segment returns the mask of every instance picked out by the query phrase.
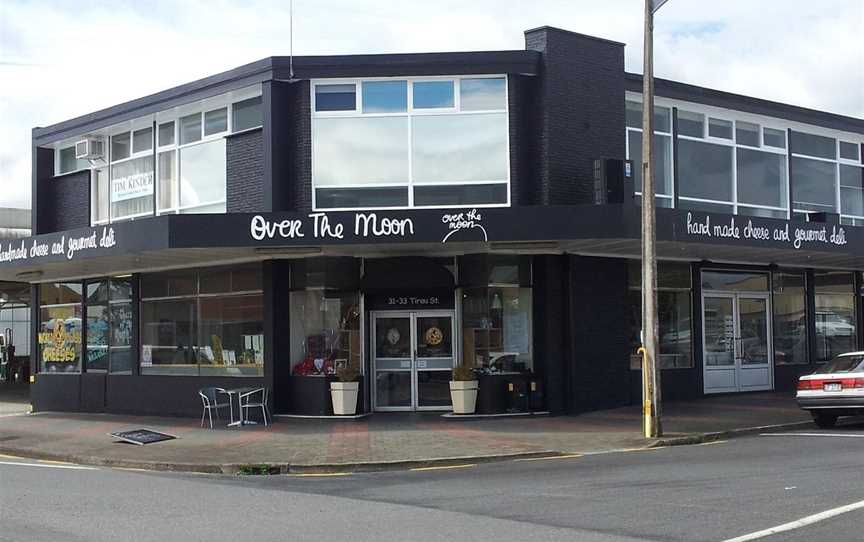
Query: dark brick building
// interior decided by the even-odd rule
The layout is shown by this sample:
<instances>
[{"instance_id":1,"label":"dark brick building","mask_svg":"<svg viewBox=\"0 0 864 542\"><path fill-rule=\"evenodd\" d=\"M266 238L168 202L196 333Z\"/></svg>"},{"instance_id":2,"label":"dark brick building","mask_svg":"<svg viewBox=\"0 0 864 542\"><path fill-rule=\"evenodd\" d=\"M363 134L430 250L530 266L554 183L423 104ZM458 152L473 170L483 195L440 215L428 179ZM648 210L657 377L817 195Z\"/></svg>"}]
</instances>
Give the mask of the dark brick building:
<instances>
[{"instance_id":1,"label":"dark brick building","mask_svg":"<svg viewBox=\"0 0 864 542\"><path fill-rule=\"evenodd\" d=\"M624 71L624 44L544 26L525 33L526 50L484 52L268 58L208 78L33 131L33 238L0 242L0 279L32 284L32 398L35 409L181 414L198 413L200 387L265 387L276 415L331 415L329 385L341 368L360 371L358 411L450 410L449 382L454 365L468 365L479 382L479 413L572 413L639 402L641 377L635 352L639 342L639 168L631 165L641 155L641 77ZM657 79L655 118L661 367L666 399L792 387L797 376L838 353L860 348L864 259L863 120Z\"/></svg>"}]
</instances>

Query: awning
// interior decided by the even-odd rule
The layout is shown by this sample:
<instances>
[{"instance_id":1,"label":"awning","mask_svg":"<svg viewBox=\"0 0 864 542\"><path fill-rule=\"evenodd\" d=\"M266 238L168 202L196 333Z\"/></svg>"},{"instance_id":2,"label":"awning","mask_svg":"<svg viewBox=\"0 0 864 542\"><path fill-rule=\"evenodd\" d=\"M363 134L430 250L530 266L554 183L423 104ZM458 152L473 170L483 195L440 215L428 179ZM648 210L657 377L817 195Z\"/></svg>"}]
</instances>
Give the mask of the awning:
<instances>
[{"instance_id":1,"label":"awning","mask_svg":"<svg viewBox=\"0 0 864 542\"><path fill-rule=\"evenodd\" d=\"M378 257L441 256L488 252L525 254L570 253L600 256L640 257L640 216L635 205L583 205L571 206L357 212L279 213L207 215L169 215L0 242L0 281L36 282L248 261L307 257L320 255ZM684 260L839 269L864 269L864 227L713 214L675 209L657 209L657 252L659 258Z\"/></svg>"}]
</instances>

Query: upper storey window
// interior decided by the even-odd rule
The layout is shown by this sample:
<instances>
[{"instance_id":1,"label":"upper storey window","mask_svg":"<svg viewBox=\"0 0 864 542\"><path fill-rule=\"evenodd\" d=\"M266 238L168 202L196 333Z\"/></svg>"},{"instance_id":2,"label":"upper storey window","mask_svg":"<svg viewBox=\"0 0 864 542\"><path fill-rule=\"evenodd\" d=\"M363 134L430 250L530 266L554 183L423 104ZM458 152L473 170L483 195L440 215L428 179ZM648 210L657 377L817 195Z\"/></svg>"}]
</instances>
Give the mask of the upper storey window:
<instances>
[{"instance_id":1,"label":"upper storey window","mask_svg":"<svg viewBox=\"0 0 864 542\"><path fill-rule=\"evenodd\" d=\"M313 193L315 209L350 209L509 205L509 162L506 76L478 76L474 77L319 81L312 84L313 114Z\"/></svg>"},{"instance_id":2,"label":"upper storey window","mask_svg":"<svg viewBox=\"0 0 864 542\"><path fill-rule=\"evenodd\" d=\"M740 120L736 112L713 109L699 110L689 104L684 104L677 112L677 135L679 186L679 204L681 208L755 216L786 218L788 211L788 180L785 151L786 135L784 130L763 126L760 122Z\"/></svg>"},{"instance_id":3,"label":"upper storey window","mask_svg":"<svg viewBox=\"0 0 864 542\"><path fill-rule=\"evenodd\" d=\"M227 134L258 128L263 125L262 100L258 86L249 88L191 103L104 129L89 135L105 141L105 155L98 160L74 162L74 147L60 146L58 170L63 173L82 167L91 169L91 223L98 224L163 214L184 213L224 213L226 209L226 180L227 172L226 139Z\"/></svg>"},{"instance_id":4,"label":"upper storey window","mask_svg":"<svg viewBox=\"0 0 864 542\"><path fill-rule=\"evenodd\" d=\"M860 155L861 151L861 144L832 137L792 130L790 144L792 171L793 202L795 211L799 212L816 211L839 212L843 218L843 222L858 225L864 225L864 169Z\"/></svg>"},{"instance_id":5,"label":"upper storey window","mask_svg":"<svg viewBox=\"0 0 864 542\"><path fill-rule=\"evenodd\" d=\"M657 205L663 207L672 207L673 197L672 164L673 156L671 121L671 108L655 105L654 114L654 157L653 161L656 199ZM642 169L639 165L642 159L642 117L643 113L642 104L631 100L626 101L625 115L627 130L627 147L629 159L634 163L634 170L635 192L640 196L642 191Z\"/></svg>"}]
</instances>

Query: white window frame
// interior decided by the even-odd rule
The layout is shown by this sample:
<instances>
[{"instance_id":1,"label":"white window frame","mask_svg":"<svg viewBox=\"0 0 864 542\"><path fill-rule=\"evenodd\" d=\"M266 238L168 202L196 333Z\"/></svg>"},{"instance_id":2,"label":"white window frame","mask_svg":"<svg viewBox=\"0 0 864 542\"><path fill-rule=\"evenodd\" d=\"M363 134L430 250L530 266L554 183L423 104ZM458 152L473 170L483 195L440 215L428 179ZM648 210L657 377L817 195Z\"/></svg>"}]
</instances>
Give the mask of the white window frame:
<instances>
[{"instance_id":1,"label":"white window frame","mask_svg":"<svg viewBox=\"0 0 864 542\"><path fill-rule=\"evenodd\" d=\"M663 107L668 109L669 113L668 119L669 127L669 131L661 131L654 128L654 134L668 137L670 145L670 162L674 170L675 156L675 148L672 129L674 120L672 107L664 104L662 100L655 99L655 107ZM629 140L629 132L635 132L641 135L643 131L641 127L638 128L626 126L625 120L625 154L633 163L634 168L639 167L641 171L642 156L636 157L631 156L631 152ZM671 181L670 194L659 194L655 193L655 198L669 201L669 208L674 207L675 195L674 171L670 172ZM634 95L628 94L625 101L625 109L626 107L626 101L638 102L644 108L641 95ZM642 191L635 191L634 196L642 197Z\"/></svg>"},{"instance_id":2,"label":"white window frame","mask_svg":"<svg viewBox=\"0 0 864 542\"><path fill-rule=\"evenodd\" d=\"M237 134L260 129L261 125L237 132L233 131L233 108L235 103L261 96L263 87L259 84L246 87L137 118L54 143L54 166L55 176L66 175L81 171L90 171L90 225L95 226L168 214L176 214L214 205L227 206L227 197L217 201L210 201L183 207L179 205L179 150L225 138ZM156 165L154 169L154 211L135 214L117 218L113 216L110 198L111 170L113 166L131 160L144 157L152 157L156 153ZM104 142L105 158L92 162L89 167L59 174L59 151L74 145L78 141L89 136L101 137ZM158 155L164 152L175 152L174 164L176 184L171 197L171 207L159 210L160 189L159 184L159 166ZM94 199L97 193L93 188L96 181L95 170L104 168L107 172L109 196L108 201L108 219L96 220L98 201ZM197 113L201 116L201 140L183 145L179 145L179 118ZM204 137L204 113L223 107L227 109L227 130ZM111 161L111 137L129 132L130 140L130 156L124 159ZM155 121L155 129L152 134L152 147L145 151L133 152L133 133L138 130L154 127ZM160 146L158 136L160 124L174 122L174 144Z\"/></svg>"},{"instance_id":3,"label":"white window frame","mask_svg":"<svg viewBox=\"0 0 864 542\"><path fill-rule=\"evenodd\" d=\"M310 82L311 136L312 145L311 178L312 206L314 210L326 212L335 211L433 209L463 208L467 207L486 208L511 207L511 155L509 101L509 77L505 74L479 74L477 75L454 75L403 77L379 77L314 79ZM314 163L315 119L322 118L373 118L376 117L408 117L408 175L405 183L361 183L330 185L320 188L327 189L389 188L406 188L408 195L408 205L404 206L319 208L317 204L317 190ZM440 183L415 182L413 178L413 150L411 146L413 139L413 117L426 116L444 116L451 115L462 116L492 114L505 113L506 167L506 179ZM436 205L414 205L414 187L425 186L443 187L444 186L506 185L507 203L483 204ZM363 113L362 82L407 81L406 111L375 113ZM461 79L500 79L505 79L504 109L461 111ZM432 81L454 81L454 108L413 108L413 83ZM344 111L316 111L316 86L336 84L353 84L355 88L355 109Z\"/></svg>"},{"instance_id":4,"label":"white window frame","mask_svg":"<svg viewBox=\"0 0 864 542\"><path fill-rule=\"evenodd\" d=\"M864 217L842 214L839 164L864 166L864 163L839 158L839 140L858 145L860 154L860 146L864 141L864 134L840 131L783 119L710 106L693 102L657 97L655 101L655 105L704 114L703 138L679 135L679 139L699 141L772 153L786 157L787 163L785 176L786 190L786 208L749 204L738 201L737 152L733 152L733 201L722 201L678 196L679 200L730 206L737 216L739 207L784 212L790 219L795 212L809 212L792 207L793 196L790 182L791 174L791 158L802 158L835 163L835 211L843 218L859 221L864 225ZM835 140L837 158L835 160L792 153L789 130L831 138ZM758 147L737 143L737 125L739 121L760 125L760 138ZM709 117L733 122L733 138L730 140L708 136ZM785 149L764 144L765 128L784 132ZM642 103L642 93L627 91L624 99ZM641 129L626 127L627 131L635 130L641 132ZM627 141L627 151L629 157L629 141Z\"/></svg>"}]
</instances>

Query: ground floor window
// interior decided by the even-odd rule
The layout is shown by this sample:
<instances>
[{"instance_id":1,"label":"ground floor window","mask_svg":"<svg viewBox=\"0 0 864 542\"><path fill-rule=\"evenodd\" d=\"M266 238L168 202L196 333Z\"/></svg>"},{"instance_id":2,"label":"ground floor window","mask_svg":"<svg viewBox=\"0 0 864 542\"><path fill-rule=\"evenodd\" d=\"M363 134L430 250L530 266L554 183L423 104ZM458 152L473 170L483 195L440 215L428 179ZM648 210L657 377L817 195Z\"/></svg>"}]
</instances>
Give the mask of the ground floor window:
<instances>
[{"instance_id":1,"label":"ground floor window","mask_svg":"<svg viewBox=\"0 0 864 542\"><path fill-rule=\"evenodd\" d=\"M817 361L827 361L842 353L855 350L857 346L857 329L855 313L855 302L853 274L845 272L814 272L816 345Z\"/></svg>"},{"instance_id":2,"label":"ground floor window","mask_svg":"<svg viewBox=\"0 0 864 542\"><path fill-rule=\"evenodd\" d=\"M161 375L224 376L263 376L263 297L260 264L239 267L161 273L142 276L141 331L141 373Z\"/></svg>"},{"instance_id":3,"label":"ground floor window","mask_svg":"<svg viewBox=\"0 0 864 542\"><path fill-rule=\"evenodd\" d=\"M114 374L131 374L132 357L131 352L132 324L131 278L118 278L87 282L86 286L87 296L86 301L87 313L85 366L87 372L110 372Z\"/></svg>"},{"instance_id":4,"label":"ground floor window","mask_svg":"<svg viewBox=\"0 0 864 542\"><path fill-rule=\"evenodd\" d=\"M360 310L359 296L357 292L346 292L311 288L290 292L290 335L291 349L290 356L293 374L301 376L323 376L334 374L337 368L349 365L361 371Z\"/></svg>"},{"instance_id":5,"label":"ground floor window","mask_svg":"<svg viewBox=\"0 0 864 542\"><path fill-rule=\"evenodd\" d=\"M692 339L692 303L690 269L689 265L663 262L658 265L657 280L658 284L657 301L659 336L659 364L662 369L693 368ZM631 369L641 369L641 357L634 354L641 345L642 316L641 311L641 261L633 260L628 263L628 292L627 296L630 316L630 346L633 353L631 360Z\"/></svg>"},{"instance_id":6,"label":"ground floor window","mask_svg":"<svg viewBox=\"0 0 864 542\"><path fill-rule=\"evenodd\" d=\"M462 362L477 369L482 374L533 372L533 309L531 260L526 257L498 255L470 255L459 258L458 265L461 288L461 300Z\"/></svg>"},{"instance_id":7,"label":"ground floor window","mask_svg":"<svg viewBox=\"0 0 864 542\"><path fill-rule=\"evenodd\" d=\"M81 373L82 343L82 283L57 283L40 285L39 314L40 319L38 339L39 368L42 373Z\"/></svg>"},{"instance_id":8,"label":"ground floor window","mask_svg":"<svg viewBox=\"0 0 864 542\"><path fill-rule=\"evenodd\" d=\"M482 288L464 288L462 298L463 359L466 363L482 370L490 372L523 372L533 369L532 342L532 288L515 286L494 286Z\"/></svg>"},{"instance_id":9,"label":"ground floor window","mask_svg":"<svg viewBox=\"0 0 864 542\"><path fill-rule=\"evenodd\" d=\"M772 293L774 344L774 360L776 365L801 364L809 364L808 333L805 287L805 272L784 271L774 273L772 277Z\"/></svg>"}]
</instances>

